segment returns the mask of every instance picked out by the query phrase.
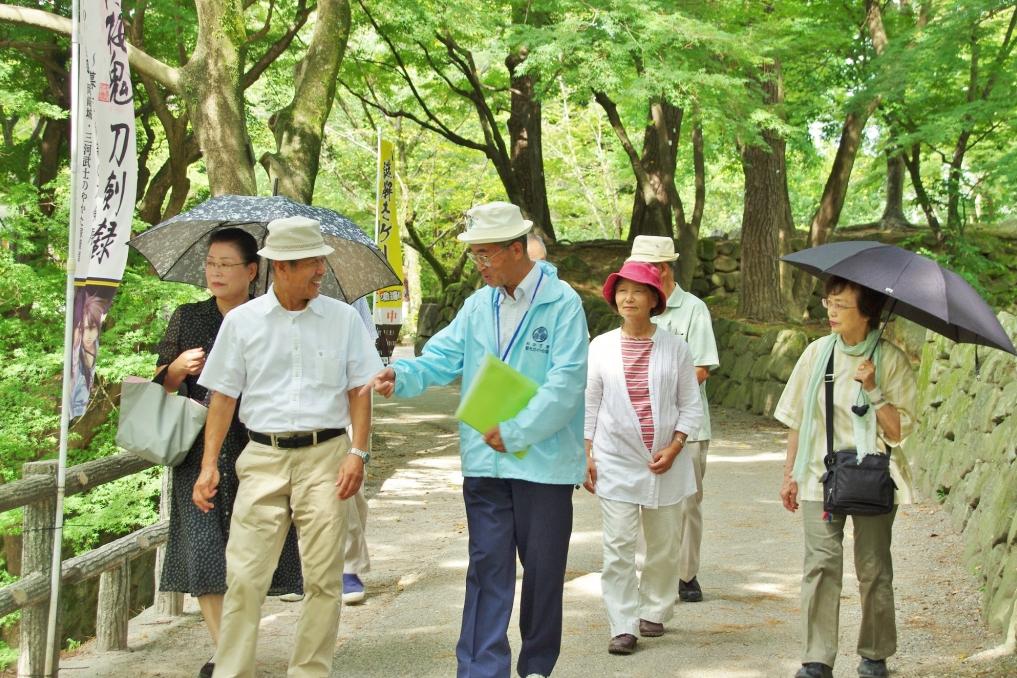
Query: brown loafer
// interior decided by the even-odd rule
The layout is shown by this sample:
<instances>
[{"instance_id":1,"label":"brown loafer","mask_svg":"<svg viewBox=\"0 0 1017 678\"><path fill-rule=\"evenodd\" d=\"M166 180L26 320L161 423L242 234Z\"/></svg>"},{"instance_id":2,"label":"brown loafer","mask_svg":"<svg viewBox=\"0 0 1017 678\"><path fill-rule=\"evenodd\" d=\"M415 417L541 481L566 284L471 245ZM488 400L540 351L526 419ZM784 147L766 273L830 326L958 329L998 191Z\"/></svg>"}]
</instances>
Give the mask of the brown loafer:
<instances>
[{"instance_id":1,"label":"brown loafer","mask_svg":"<svg viewBox=\"0 0 1017 678\"><path fill-rule=\"evenodd\" d=\"M635 649L637 641L636 637L630 634L621 634L612 638L609 643L608 653L616 655L629 655L633 653Z\"/></svg>"},{"instance_id":2,"label":"brown loafer","mask_svg":"<svg viewBox=\"0 0 1017 678\"><path fill-rule=\"evenodd\" d=\"M663 635L665 630L663 624L640 619L639 624L639 632L642 637L658 637Z\"/></svg>"}]
</instances>

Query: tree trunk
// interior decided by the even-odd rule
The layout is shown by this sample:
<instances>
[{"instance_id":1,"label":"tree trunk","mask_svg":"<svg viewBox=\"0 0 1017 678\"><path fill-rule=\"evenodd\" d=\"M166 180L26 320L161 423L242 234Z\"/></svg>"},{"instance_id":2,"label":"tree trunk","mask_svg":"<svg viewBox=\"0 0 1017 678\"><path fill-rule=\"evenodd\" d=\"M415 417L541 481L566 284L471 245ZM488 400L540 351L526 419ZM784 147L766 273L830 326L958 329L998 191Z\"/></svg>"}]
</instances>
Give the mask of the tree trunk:
<instances>
[{"instance_id":1,"label":"tree trunk","mask_svg":"<svg viewBox=\"0 0 1017 678\"><path fill-rule=\"evenodd\" d=\"M964 219L961 213L961 183L963 172L963 166L969 140L971 136L970 130L964 130L958 137L949 165L947 181L947 226L954 234L961 231Z\"/></svg>"},{"instance_id":2,"label":"tree trunk","mask_svg":"<svg viewBox=\"0 0 1017 678\"><path fill-rule=\"evenodd\" d=\"M240 0L196 0L198 34L195 49L188 62L180 71L183 98L206 166L211 193L215 196L227 194L252 195L257 190L253 154L246 125L245 107L241 83L243 70L245 33L243 10Z\"/></svg>"},{"instance_id":3,"label":"tree trunk","mask_svg":"<svg viewBox=\"0 0 1017 678\"><path fill-rule=\"evenodd\" d=\"M167 132L167 145L169 149L169 157L153 176L146 189L138 207L139 217L147 223L154 225L179 213L182 209L190 189L190 181L187 174L189 166L201 158L200 151L192 135L179 140ZM165 202L169 194L169 203Z\"/></svg>"},{"instance_id":4,"label":"tree trunk","mask_svg":"<svg viewBox=\"0 0 1017 678\"><path fill-rule=\"evenodd\" d=\"M887 154L886 202L884 211L880 219L880 227L887 230L900 230L910 226L903 209L904 181L906 169L902 151L898 150Z\"/></svg>"},{"instance_id":5,"label":"tree trunk","mask_svg":"<svg viewBox=\"0 0 1017 678\"><path fill-rule=\"evenodd\" d=\"M818 246L827 242L830 235L836 227L845 201L854 162L856 158L865 124L878 104L878 99L873 99L863 110L849 112L843 125L839 145L819 205L812 219L809 236L811 246Z\"/></svg>"},{"instance_id":6,"label":"tree trunk","mask_svg":"<svg viewBox=\"0 0 1017 678\"><path fill-rule=\"evenodd\" d=\"M350 7L347 0L319 0L313 34L304 57L295 67L293 99L289 105L271 117L269 124L275 136L277 151L273 154L265 153L260 161L268 172L271 186L277 187L277 192L305 204L311 204L319 163L324 127L334 102L338 72L344 56L350 30Z\"/></svg>"},{"instance_id":7,"label":"tree trunk","mask_svg":"<svg viewBox=\"0 0 1017 678\"><path fill-rule=\"evenodd\" d=\"M769 128L761 131L764 142L763 146L742 146L741 157L745 182L741 236L742 247L741 262L741 288L738 311L741 317L764 321L785 320L784 301L781 294L778 265L779 249L778 234L791 232L793 228L786 175L785 142L778 133ZM762 67L764 99L766 104L780 104L783 100L782 82L779 61Z\"/></svg>"},{"instance_id":8,"label":"tree trunk","mask_svg":"<svg viewBox=\"0 0 1017 678\"><path fill-rule=\"evenodd\" d=\"M674 181L678 146L683 115L683 109L662 100L654 100L649 103L648 122L645 128L642 154L638 161L641 171L636 172L636 187L633 210L628 237L630 242L638 235L652 235L674 237L674 224L677 220L680 230L686 227L684 209Z\"/></svg>"},{"instance_id":9,"label":"tree trunk","mask_svg":"<svg viewBox=\"0 0 1017 678\"><path fill-rule=\"evenodd\" d=\"M698 260L698 251L697 246L705 204L706 188L704 146L701 122L697 121L693 126L692 139L694 178L695 191L692 218L687 223L683 218L678 222L678 283L685 290L690 290Z\"/></svg>"},{"instance_id":10,"label":"tree trunk","mask_svg":"<svg viewBox=\"0 0 1017 678\"><path fill-rule=\"evenodd\" d=\"M942 229L933 204L924 186L921 175L921 150L919 144L913 144L911 154L903 153L902 158L906 166L915 191L917 200L925 215L929 226L937 240L941 242L943 238Z\"/></svg>"},{"instance_id":11,"label":"tree trunk","mask_svg":"<svg viewBox=\"0 0 1017 678\"><path fill-rule=\"evenodd\" d=\"M511 107L507 125L509 133L511 171L521 200L520 206L525 217L533 221L535 230L546 242L553 243L556 239L548 204L542 157L542 110L540 102L535 96L535 79L531 74L517 74L518 68L527 58L527 51L524 46L505 59L511 82Z\"/></svg>"},{"instance_id":12,"label":"tree trunk","mask_svg":"<svg viewBox=\"0 0 1017 678\"><path fill-rule=\"evenodd\" d=\"M55 208L52 188L46 186L59 175L62 160L66 155L67 148L66 143L69 137L69 120L46 119L39 148L40 157L36 172L35 184L39 190L39 207L41 212L47 216L52 216Z\"/></svg>"}]
</instances>

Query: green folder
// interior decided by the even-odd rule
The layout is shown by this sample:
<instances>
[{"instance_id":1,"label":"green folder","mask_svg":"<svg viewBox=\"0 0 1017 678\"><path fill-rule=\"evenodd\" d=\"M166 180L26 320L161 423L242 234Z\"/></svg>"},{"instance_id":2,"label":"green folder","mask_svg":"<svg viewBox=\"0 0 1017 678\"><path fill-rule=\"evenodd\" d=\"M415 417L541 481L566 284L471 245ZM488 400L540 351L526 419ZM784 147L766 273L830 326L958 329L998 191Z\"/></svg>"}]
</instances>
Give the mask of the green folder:
<instances>
[{"instance_id":1,"label":"green folder","mask_svg":"<svg viewBox=\"0 0 1017 678\"><path fill-rule=\"evenodd\" d=\"M469 425L483 435L493 427L514 417L523 409L539 389L539 384L491 354L487 354L472 382L462 398L454 415L461 421ZM528 449L512 452L519 460L526 456Z\"/></svg>"}]
</instances>

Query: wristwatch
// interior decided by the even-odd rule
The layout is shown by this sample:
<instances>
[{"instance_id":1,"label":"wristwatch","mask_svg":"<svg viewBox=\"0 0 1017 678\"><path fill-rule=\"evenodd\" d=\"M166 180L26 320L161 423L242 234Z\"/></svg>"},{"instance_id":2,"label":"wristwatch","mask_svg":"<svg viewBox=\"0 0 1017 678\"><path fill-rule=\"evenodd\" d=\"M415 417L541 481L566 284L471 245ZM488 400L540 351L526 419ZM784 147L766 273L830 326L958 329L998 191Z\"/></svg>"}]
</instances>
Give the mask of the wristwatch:
<instances>
[{"instance_id":1,"label":"wristwatch","mask_svg":"<svg viewBox=\"0 0 1017 678\"><path fill-rule=\"evenodd\" d=\"M361 458L365 466L369 463L370 455L367 451L354 447L349 448L349 453L357 456Z\"/></svg>"}]
</instances>

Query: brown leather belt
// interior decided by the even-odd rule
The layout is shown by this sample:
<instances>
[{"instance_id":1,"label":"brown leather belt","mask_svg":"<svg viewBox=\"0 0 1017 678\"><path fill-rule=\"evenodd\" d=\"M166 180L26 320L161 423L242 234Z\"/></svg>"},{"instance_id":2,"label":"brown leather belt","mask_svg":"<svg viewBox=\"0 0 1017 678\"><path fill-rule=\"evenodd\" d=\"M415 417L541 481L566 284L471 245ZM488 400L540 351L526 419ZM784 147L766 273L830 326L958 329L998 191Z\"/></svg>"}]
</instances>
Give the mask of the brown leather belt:
<instances>
[{"instance_id":1,"label":"brown leather belt","mask_svg":"<svg viewBox=\"0 0 1017 678\"><path fill-rule=\"evenodd\" d=\"M305 433L289 434L282 435L278 434L269 434L248 430L248 435L251 440L261 444L286 449L292 449L312 446L343 435L347 432L345 428L329 428Z\"/></svg>"}]
</instances>

